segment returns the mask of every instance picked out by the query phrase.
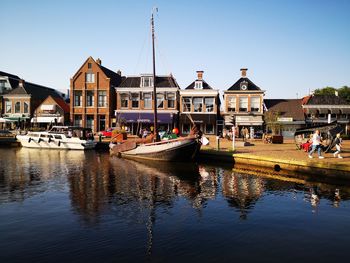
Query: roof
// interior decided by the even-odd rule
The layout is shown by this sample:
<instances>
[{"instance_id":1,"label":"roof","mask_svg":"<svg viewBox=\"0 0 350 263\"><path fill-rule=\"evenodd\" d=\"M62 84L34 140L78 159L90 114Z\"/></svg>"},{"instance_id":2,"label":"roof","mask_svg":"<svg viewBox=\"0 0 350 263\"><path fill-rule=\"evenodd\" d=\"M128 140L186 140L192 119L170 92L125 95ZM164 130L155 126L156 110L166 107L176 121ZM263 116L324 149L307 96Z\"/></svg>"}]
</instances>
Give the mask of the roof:
<instances>
[{"instance_id":1,"label":"roof","mask_svg":"<svg viewBox=\"0 0 350 263\"><path fill-rule=\"evenodd\" d=\"M101 69L108 78L110 78L110 84L114 86L118 86L121 83L122 79L121 75L103 66L98 64Z\"/></svg>"},{"instance_id":2,"label":"roof","mask_svg":"<svg viewBox=\"0 0 350 263\"><path fill-rule=\"evenodd\" d=\"M0 76L7 76L9 80L10 84L13 89L17 87L20 79L21 78L16 75L11 74L6 72L0 71Z\"/></svg>"},{"instance_id":3,"label":"roof","mask_svg":"<svg viewBox=\"0 0 350 263\"><path fill-rule=\"evenodd\" d=\"M247 88L248 92L250 90L258 90L260 91L261 89L253 83L250 79L245 77L241 77L236 83L231 86L228 90L241 90L240 85L241 82L244 81L248 82L248 86Z\"/></svg>"},{"instance_id":4,"label":"roof","mask_svg":"<svg viewBox=\"0 0 350 263\"><path fill-rule=\"evenodd\" d=\"M70 108L68 104L61 98L57 97L53 97L53 98L56 102L62 109L65 113L69 113L70 112Z\"/></svg>"},{"instance_id":5,"label":"roof","mask_svg":"<svg viewBox=\"0 0 350 263\"><path fill-rule=\"evenodd\" d=\"M201 80L203 82L203 90L205 90L212 89L212 88L208 83L203 80ZM192 82L189 86L185 88L186 90L189 89L194 89L196 81L201 81L199 80L196 80Z\"/></svg>"},{"instance_id":6,"label":"roof","mask_svg":"<svg viewBox=\"0 0 350 263\"><path fill-rule=\"evenodd\" d=\"M275 111L280 113L280 117L292 117L294 121L304 121L305 119L302 106L302 99L264 99L264 101L265 105L268 110Z\"/></svg>"},{"instance_id":7,"label":"roof","mask_svg":"<svg viewBox=\"0 0 350 263\"><path fill-rule=\"evenodd\" d=\"M26 95L26 94L30 95L34 98L39 100L43 100L47 98L48 96L52 96L54 98L59 97L57 98L61 98L60 94L55 90L51 88L28 82L24 82L23 88L22 86L18 86L8 93L7 95L22 95L20 94Z\"/></svg>"},{"instance_id":8,"label":"roof","mask_svg":"<svg viewBox=\"0 0 350 263\"><path fill-rule=\"evenodd\" d=\"M350 104L346 99L339 96L336 96L335 94L333 95L312 95L306 103L305 105L350 105Z\"/></svg>"},{"instance_id":9,"label":"roof","mask_svg":"<svg viewBox=\"0 0 350 263\"><path fill-rule=\"evenodd\" d=\"M163 88L172 87L179 88L179 86L175 79L172 75L168 75L170 76L157 76L156 79L156 87ZM136 88L140 87L141 79L141 77L126 77L119 86L120 87L125 87Z\"/></svg>"}]
</instances>

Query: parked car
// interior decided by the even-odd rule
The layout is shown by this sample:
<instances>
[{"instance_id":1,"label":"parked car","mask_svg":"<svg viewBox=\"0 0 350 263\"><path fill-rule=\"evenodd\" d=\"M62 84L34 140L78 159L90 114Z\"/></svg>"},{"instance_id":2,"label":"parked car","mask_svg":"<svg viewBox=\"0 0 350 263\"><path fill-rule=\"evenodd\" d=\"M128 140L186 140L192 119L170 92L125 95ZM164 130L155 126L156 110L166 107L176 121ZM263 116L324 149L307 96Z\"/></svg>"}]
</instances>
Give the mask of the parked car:
<instances>
[{"instance_id":1,"label":"parked car","mask_svg":"<svg viewBox=\"0 0 350 263\"><path fill-rule=\"evenodd\" d=\"M101 137L106 137L110 138L112 135L112 131L116 128L109 128L104 131L102 131L99 133L103 136Z\"/></svg>"}]
</instances>

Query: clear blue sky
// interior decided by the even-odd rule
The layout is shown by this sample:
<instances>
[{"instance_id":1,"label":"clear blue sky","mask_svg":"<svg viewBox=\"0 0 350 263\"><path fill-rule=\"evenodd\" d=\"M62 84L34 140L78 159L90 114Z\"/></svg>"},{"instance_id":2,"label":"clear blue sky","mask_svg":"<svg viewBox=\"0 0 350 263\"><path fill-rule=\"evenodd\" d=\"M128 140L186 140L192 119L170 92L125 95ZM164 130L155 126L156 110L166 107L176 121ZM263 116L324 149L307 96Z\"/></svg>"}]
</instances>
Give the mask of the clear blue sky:
<instances>
[{"instance_id":1,"label":"clear blue sky","mask_svg":"<svg viewBox=\"0 0 350 263\"><path fill-rule=\"evenodd\" d=\"M149 1L145 0L111 1L38 1L0 0L1 19L0 24L0 70L19 75L26 80L65 91L69 88L69 81L88 56L102 59L102 64L115 71L120 69L124 75L136 75L142 73L151 72L151 53L149 21L152 7L157 6L159 11L156 17L157 51L157 74L173 73L182 89L195 80L195 70L204 70L204 78L213 88L224 90L230 87L240 76L239 68L248 67L248 77L256 84L266 91L266 98L297 98L308 94L309 90L326 86L338 87L350 84L350 0L292 0L278 1L266 0L228 1Z\"/></svg>"}]
</instances>

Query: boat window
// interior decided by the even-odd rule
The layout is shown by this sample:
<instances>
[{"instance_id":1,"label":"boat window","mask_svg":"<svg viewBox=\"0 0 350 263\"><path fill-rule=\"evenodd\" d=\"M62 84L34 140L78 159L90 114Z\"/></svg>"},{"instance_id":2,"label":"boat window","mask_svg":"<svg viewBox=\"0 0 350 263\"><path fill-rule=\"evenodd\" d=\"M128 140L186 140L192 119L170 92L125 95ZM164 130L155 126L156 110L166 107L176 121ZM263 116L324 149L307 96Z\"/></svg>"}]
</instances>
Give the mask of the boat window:
<instances>
[{"instance_id":1,"label":"boat window","mask_svg":"<svg viewBox=\"0 0 350 263\"><path fill-rule=\"evenodd\" d=\"M48 138L53 138L53 136L52 135L48 135Z\"/></svg>"},{"instance_id":2,"label":"boat window","mask_svg":"<svg viewBox=\"0 0 350 263\"><path fill-rule=\"evenodd\" d=\"M40 137L42 138L46 138L47 137L46 134L41 134Z\"/></svg>"},{"instance_id":3,"label":"boat window","mask_svg":"<svg viewBox=\"0 0 350 263\"><path fill-rule=\"evenodd\" d=\"M55 139L61 139L63 138L59 135L54 135Z\"/></svg>"}]
</instances>

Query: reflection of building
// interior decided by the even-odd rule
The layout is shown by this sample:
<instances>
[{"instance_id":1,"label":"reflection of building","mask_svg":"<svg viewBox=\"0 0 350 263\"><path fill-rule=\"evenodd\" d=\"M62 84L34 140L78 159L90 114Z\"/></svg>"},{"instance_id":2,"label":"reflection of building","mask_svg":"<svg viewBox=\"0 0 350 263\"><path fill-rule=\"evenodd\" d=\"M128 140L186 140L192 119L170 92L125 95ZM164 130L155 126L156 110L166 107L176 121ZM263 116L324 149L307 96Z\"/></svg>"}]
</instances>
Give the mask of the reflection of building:
<instances>
[{"instance_id":1,"label":"reflection of building","mask_svg":"<svg viewBox=\"0 0 350 263\"><path fill-rule=\"evenodd\" d=\"M303 107L306 117L306 124L311 126L316 125L324 124L328 122L330 117L330 122L336 121L344 127L344 132L349 135L350 131L349 121L350 117L350 103L343 98L339 97L337 93L333 95L314 95L303 98Z\"/></svg>"},{"instance_id":2,"label":"reflection of building","mask_svg":"<svg viewBox=\"0 0 350 263\"><path fill-rule=\"evenodd\" d=\"M280 134L286 137L294 137L294 132L295 134L296 129L301 128L305 126L305 119L303 110L302 105L302 99L265 99L264 102L267 110L275 112L279 115L278 116L277 122L280 124L281 128Z\"/></svg>"},{"instance_id":3,"label":"reflection of building","mask_svg":"<svg viewBox=\"0 0 350 263\"><path fill-rule=\"evenodd\" d=\"M132 76L125 78L121 84L116 88L117 106L115 111L115 115L118 121L124 122L129 129L129 132L135 135L139 133L140 129L145 128L150 129L154 122L153 107L153 76L149 74L144 74L140 76ZM158 118L159 130L170 130L177 125L177 121L179 110L178 102L179 98L179 87L175 79L172 75L167 76L157 76L156 79L157 94L156 94Z\"/></svg>"},{"instance_id":4,"label":"reflection of building","mask_svg":"<svg viewBox=\"0 0 350 263\"><path fill-rule=\"evenodd\" d=\"M262 178L240 173L232 172L224 175L222 179L222 188L223 194L228 200L229 204L236 208L240 211L242 219L245 219L247 214L254 204L259 198L263 193L264 189L264 181Z\"/></svg>"},{"instance_id":5,"label":"reflection of building","mask_svg":"<svg viewBox=\"0 0 350 263\"><path fill-rule=\"evenodd\" d=\"M70 92L71 96L70 105L70 113L71 123L75 126L90 128L95 132L104 130L109 127L113 126L113 111L115 108L115 102L114 87L118 86L122 79L120 72L115 72L103 66L100 59L95 60L90 56L83 64L71 79L70 84Z\"/></svg>"},{"instance_id":6,"label":"reflection of building","mask_svg":"<svg viewBox=\"0 0 350 263\"><path fill-rule=\"evenodd\" d=\"M228 90L224 91L224 100L225 104L223 113L225 121L225 125L231 127L234 125L240 129L244 127L258 129L262 129L263 121L263 102L264 90L262 90L251 81L246 75L247 69L241 68L241 78L232 85Z\"/></svg>"},{"instance_id":7,"label":"reflection of building","mask_svg":"<svg viewBox=\"0 0 350 263\"><path fill-rule=\"evenodd\" d=\"M192 124L188 116L189 113L194 122L204 134L213 134L217 133L216 128L216 124L219 114L220 102L219 95L219 91L212 89L208 83L203 80L203 71L197 71L197 79L193 82L184 90L180 90L180 129L183 134L189 134Z\"/></svg>"}]
</instances>

